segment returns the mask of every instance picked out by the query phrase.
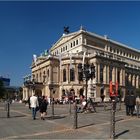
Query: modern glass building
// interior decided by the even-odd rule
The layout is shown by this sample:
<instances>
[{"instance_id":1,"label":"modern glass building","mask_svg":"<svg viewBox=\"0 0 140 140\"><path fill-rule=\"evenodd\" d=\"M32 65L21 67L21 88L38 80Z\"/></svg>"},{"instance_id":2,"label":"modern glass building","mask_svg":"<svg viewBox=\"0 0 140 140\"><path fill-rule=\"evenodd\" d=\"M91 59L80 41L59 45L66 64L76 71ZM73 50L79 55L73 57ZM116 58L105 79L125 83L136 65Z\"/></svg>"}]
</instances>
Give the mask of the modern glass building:
<instances>
[{"instance_id":1,"label":"modern glass building","mask_svg":"<svg viewBox=\"0 0 140 140\"><path fill-rule=\"evenodd\" d=\"M10 78L5 78L1 76L0 79L3 83L5 87L10 86Z\"/></svg>"}]
</instances>

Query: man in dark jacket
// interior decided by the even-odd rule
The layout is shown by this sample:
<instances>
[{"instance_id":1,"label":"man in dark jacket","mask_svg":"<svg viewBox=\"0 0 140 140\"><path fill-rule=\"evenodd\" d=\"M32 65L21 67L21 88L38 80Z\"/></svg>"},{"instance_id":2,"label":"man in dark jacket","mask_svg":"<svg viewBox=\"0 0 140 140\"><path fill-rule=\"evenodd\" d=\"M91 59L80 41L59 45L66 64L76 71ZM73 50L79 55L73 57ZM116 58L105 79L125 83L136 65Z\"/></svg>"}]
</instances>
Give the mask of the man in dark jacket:
<instances>
[{"instance_id":1,"label":"man in dark jacket","mask_svg":"<svg viewBox=\"0 0 140 140\"><path fill-rule=\"evenodd\" d=\"M129 100L130 93L128 92L130 91L128 91L125 96L124 101L124 102L126 106L126 114L127 116L130 115Z\"/></svg>"},{"instance_id":2,"label":"man in dark jacket","mask_svg":"<svg viewBox=\"0 0 140 140\"><path fill-rule=\"evenodd\" d=\"M133 115L133 113L135 108L136 102L136 98L133 92L131 92L131 95L129 97L129 107L131 115L132 117Z\"/></svg>"}]
</instances>

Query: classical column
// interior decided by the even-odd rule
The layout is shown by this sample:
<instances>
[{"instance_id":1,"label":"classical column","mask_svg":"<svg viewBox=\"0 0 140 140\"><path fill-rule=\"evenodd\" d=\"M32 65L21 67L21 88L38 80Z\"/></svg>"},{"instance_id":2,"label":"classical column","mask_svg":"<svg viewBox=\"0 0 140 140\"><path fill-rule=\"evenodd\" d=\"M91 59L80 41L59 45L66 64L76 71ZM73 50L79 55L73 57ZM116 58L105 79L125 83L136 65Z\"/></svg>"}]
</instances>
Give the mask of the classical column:
<instances>
[{"instance_id":1,"label":"classical column","mask_svg":"<svg viewBox=\"0 0 140 140\"><path fill-rule=\"evenodd\" d=\"M135 86L135 75L133 75L132 78L132 86L136 87Z\"/></svg>"},{"instance_id":2,"label":"classical column","mask_svg":"<svg viewBox=\"0 0 140 140\"><path fill-rule=\"evenodd\" d=\"M84 42L84 44L87 45L87 39L85 37Z\"/></svg>"},{"instance_id":3,"label":"classical column","mask_svg":"<svg viewBox=\"0 0 140 140\"><path fill-rule=\"evenodd\" d=\"M112 81L114 85L115 83L115 75L116 77L115 67L113 67L113 68Z\"/></svg>"},{"instance_id":4,"label":"classical column","mask_svg":"<svg viewBox=\"0 0 140 140\"><path fill-rule=\"evenodd\" d=\"M75 80L77 84L79 80L78 79L78 65L79 64L75 65Z\"/></svg>"},{"instance_id":5,"label":"classical column","mask_svg":"<svg viewBox=\"0 0 140 140\"><path fill-rule=\"evenodd\" d=\"M117 80L118 82L118 68L116 66L115 71L115 84Z\"/></svg>"},{"instance_id":6,"label":"classical column","mask_svg":"<svg viewBox=\"0 0 140 140\"><path fill-rule=\"evenodd\" d=\"M103 72L103 80L104 84L107 84L107 66L105 64Z\"/></svg>"},{"instance_id":7,"label":"classical column","mask_svg":"<svg viewBox=\"0 0 140 140\"><path fill-rule=\"evenodd\" d=\"M69 82L69 65L67 65L66 68L66 80L68 84Z\"/></svg>"},{"instance_id":8,"label":"classical column","mask_svg":"<svg viewBox=\"0 0 140 140\"><path fill-rule=\"evenodd\" d=\"M52 81L52 75L53 77L52 70L52 66L50 64L49 69L49 85Z\"/></svg>"},{"instance_id":9,"label":"classical column","mask_svg":"<svg viewBox=\"0 0 140 140\"><path fill-rule=\"evenodd\" d=\"M98 83L98 64L96 62L95 67L95 77L96 81L94 82Z\"/></svg>"},{"instance_id":10,"label":"classical column","mask_svg":"<svg viewBox=\"0 0 140 140\"><path fill-rule=\"evenodd\" d=\"M28 100L28 96L29 94L28 89L26 89L25 100Z\"/></svg>"},{"instance_id":11,"label":"classical column","mask_svg":"<svg viewBox=\"0 0 140 140\"><path fill-rule=\"evenodd\" d=\"M70 81L70 65L68 63L67 74L68 84Z\"/></svg>"},{"instance_id":12,"label":"classical column","mask_svg":"<svg viewBox=\"0 0 140 140\"><path fill-rule=\"evenodd\" d=\"M131 74L129 74L129 82L132 87L132 81Z\"/></svg>"},{"instance_id":13,"label":"classical column","mask_svg":"<svg viewBox=\"0 0 140 140\"><path fill-rule=\"evenodd\" d=\"M26 90L27 89L23 88L23 96L22 100L25 100Z\"/></svg>"},{"instance_id":14,"label":"classical column","mask_svg":"<svg viewBox=\"0 0 140 140\"><path fill-rule=\"evenodd\" d=\"M121 69L120 72L120 84L122 87L123 83L123 69Z\"/></svg>"},{"instance_id":15,"label":"classical column","mask_svg":"<svg viewBox=\"0 0 140 140\"><path fill-rule=\"evenodd\" d=\"M100 83L100 64L97 64L98 68L98 83Z\"/></svg>"},{"instance_id":16,"label":"classical column","mask_svg":"<svg viewBox=\"0 0 140 140\"><path fill-rule=\"evenodd\" d=\"M136 88L139 88L139 75L137 75L136 78Z\"/></svg>"},{"instance_id":17,"label":"classical column","mask_svg":"<svg viewBox=\"0 0 140 140\"><path fill-rule=\"evenodd\" d=\"M122 85L125 86L126 82L125 74L125 70L123 68L122 71Z\"/></svg>"},{"instance_id":18,"label":"classical column","mask_svg":"<svg viewBox=\"0 0 140 140\"><path fill-rule=\"evenodd\" d=\"M107 64L107 84L109 84L109 78L110 80L109 75L109 66Z\"/></svg>"}]
</instances>

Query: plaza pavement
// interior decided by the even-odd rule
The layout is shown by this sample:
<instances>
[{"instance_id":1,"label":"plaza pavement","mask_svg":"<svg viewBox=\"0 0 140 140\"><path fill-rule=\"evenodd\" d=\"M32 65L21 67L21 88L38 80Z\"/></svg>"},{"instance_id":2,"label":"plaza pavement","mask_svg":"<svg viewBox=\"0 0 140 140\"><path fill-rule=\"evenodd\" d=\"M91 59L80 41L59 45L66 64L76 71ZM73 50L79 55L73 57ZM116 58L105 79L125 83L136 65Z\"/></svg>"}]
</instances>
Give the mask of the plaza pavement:
<instances>
[{"instance_id":1,"label":"plaza pavement","mask_svg":"<svg viewBox=\"0 0 140 140\"><path fill-rule=\"evenodd\" d=\"M13 103L10 107L10 118L7 118L7 113L5 109L5 105L4 103L0 103L0 139L110 139L110 105L108 104L105 112L103 106L97 107L96 106L97 112L98 113L78 113L78 129L74 129L73 126L74 122L73 109L73 105L71 105L71 115L69 112L69 105L55 105L55 114L54 118L52 118L51 111L51 106L48 107L48 115L47 115L45 120L41 120L39 115L39 111L37 114L37 119L32 121L31 112L25 104L21 103ZM140 119L135 116L131 117L125 115L125 108L123 104L122 105L122 109L118 110L119 105L118 107L117 105L116 120L116 139L140 139Z\"/></svg>"}]
</instances>

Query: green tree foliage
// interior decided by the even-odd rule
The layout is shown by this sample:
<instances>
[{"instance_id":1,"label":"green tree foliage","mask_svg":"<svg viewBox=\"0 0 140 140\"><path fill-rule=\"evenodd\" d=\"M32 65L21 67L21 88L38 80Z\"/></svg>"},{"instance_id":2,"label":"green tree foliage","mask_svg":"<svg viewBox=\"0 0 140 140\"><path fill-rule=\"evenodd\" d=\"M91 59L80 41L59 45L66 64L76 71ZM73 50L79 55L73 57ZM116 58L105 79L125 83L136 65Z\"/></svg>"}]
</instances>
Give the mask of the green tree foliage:
<instances>
[{"instance_id":1,"label":"green tree foliage","mask_svg":"<svg viewBox=\"0 0 140 140\"><path fill-rule=\"evenodd\" d=\"M0 99L4 97L5 89L4 84L3 86L3 82L4 81L0 80Z\"/></svg>"}]
</instances>

